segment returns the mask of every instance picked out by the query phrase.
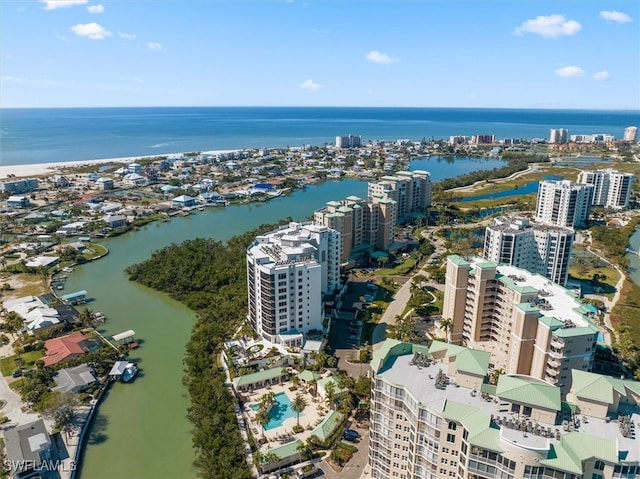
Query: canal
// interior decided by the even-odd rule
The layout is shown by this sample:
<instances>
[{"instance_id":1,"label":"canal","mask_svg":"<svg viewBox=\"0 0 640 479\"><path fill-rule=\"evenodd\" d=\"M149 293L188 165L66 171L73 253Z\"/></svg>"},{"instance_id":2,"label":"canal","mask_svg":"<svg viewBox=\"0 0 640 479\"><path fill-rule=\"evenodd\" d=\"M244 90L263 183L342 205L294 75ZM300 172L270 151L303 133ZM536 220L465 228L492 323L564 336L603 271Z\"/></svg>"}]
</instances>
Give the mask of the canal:
<instances>
[{"instance_id":1,"label":"canal","mask_svg":"<svg viewBox=\"0 0 640 479\"><path fill-rule=\"evenodd\" d=\"M111 252L104 259L78 267L69 276L65 289L69 291L86 290L91 301L86 306L106 314L108 319L100 328L106 337L133 328L141 345L130 357L139 364L141 372L133 383L114 385L101 403L86 444L79 476L83 479L110 479L117 477L136 479L159 478L191 478L195 476L190 429L186 416L189 400L186 389L182 386L184 348L188 340L195 317L193 312L165 295L127 280L124 270L129 265L145 260L155 251L167 245L198 237L208 237L224 240L266 223L273 223L288 217L298 221L310 219L314 211L329 201L342 199L350 195L367 197L367 183L349 179L314 185L267 202L208 209L187 217L177 217L166 223L156 222L122 236L103 241ZM410 169L424 169L431 172L434 180L455 176L464 172L495 168L501 161L465 158L456 160L456 169L447 161L415 160Z\"/></svg>"}]
</instances>

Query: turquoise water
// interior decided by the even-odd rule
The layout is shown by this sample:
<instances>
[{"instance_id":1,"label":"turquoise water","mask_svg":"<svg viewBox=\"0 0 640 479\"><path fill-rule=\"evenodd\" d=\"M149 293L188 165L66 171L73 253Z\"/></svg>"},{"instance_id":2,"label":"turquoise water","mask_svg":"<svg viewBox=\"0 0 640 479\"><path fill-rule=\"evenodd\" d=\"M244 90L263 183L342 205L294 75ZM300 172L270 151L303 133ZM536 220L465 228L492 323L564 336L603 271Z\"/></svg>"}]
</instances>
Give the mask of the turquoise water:
<instances>
[{"instance_id":1,"label":"turquoise water","mask_svg":"<svg viewBox=\"0 0 640 479\"><path fill-rule=\"evenodd\" d=\"M550 128L563 127L574 133L595 131L621 137L626 126L637 124L638 111L614 111L460 108L245 107L174 107L140 108L118 108L1 109L0 156L4 165L86 160L118 157L158 155L177 152L333 144L337 135L362 135L364 141L408 139L415 141L426 139L447 139L452 135L494 134L497 138L547 138Z\"/></svg>"},{"instance_id":2,"label":"turquoise water","mask_svg":"<svg viewBox=\"0 0 640 479\"><path fill-rule=\"evenodd\" d=\"M539 184L539 181L527 183L519 187L501 191L499 192L482 194L463 198L459 202L468 202L486 199L496 199L514 196L520 196L533 193L537 193ZM550 175L552 176L544 176L544 179L549 180L559 180L563 179L562 177Z\"/></svg>"},{"instance_id":3,"label":"turquoise water","mask_svg":"<svg viewBox=\"0 0 640 479\"><path fill-rule=\"evenodd\" d=\"M266 430L270 430L279 427L281 427L286 419L298 417L297 415L291 408L291 402L285 392L275 394L274 399L276 403L269 412L269 421L264 428ZM252 404L250 408L256 412L260 407L256 404ZM304 413L300 412L300 417L304 416Z\"/></svg>"}]
</instances>

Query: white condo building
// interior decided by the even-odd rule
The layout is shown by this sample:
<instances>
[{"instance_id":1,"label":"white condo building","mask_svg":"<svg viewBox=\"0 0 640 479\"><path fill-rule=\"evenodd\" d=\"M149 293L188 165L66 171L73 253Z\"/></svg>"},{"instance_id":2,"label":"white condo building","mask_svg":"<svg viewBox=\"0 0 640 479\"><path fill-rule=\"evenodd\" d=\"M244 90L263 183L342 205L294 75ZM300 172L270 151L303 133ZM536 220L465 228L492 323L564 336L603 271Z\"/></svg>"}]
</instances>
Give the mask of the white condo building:
<instances>
[{"instance_id":1,"label":"white condo building","mask_svg":"<svg viewBox=\"0 0 640 479\"><path fill-rule=\"evenodd\" d=\"M550 129L549 143L556 144L563 144L567 143L567 137L568 133L567 129Z\"/></svg>"},{"instance_id":2,"label":"white condo building","mask_svg":"<svg viewBox=\"0 0 640 479\"><path fill-rule=\"evenodd\" d=\"M558 386L566 392L571 384L570 369L591 370L595 356L598 329L592 322L597 309L582 303L572 292L542 276L513 266L501 265L479 258L465 259L457 255L447 257L443 317L453 320L448 335L452 343L483 350L491 353L491 363L509 374L526 374Z\"/></svg>"},{"instance_id":3,"label":"white condo building","mask_svg":"<svg viewBox=\"0 0 640 479\"><path fill-rule=\"evenodd\" d=\"M594 188L592 196L591 205L607 207L616 209L625 208L628 206L632 186L635 176L629 173L621 173L612 169L599 169L594 171L582 171L579 176L578 181L583 184L593 185Z\"/></svg>"},{"instance_id":4,"label":"white condo building","mask_svg":"<svg viewBox=\"0 0 640 479\"><path fill-rule=\"evenodd\" d=\"M247 251L248 317L250 323L257 333L271 342L288 346L301 346L304 332L322 329L323 314L322 295L332 293L340 287L340 270L341 242L340 233L325 226L308 223L299 223L293 222L275 231L257 237Z\"/></svg>"},{"instance_id":5,"label":"white condo building","mask_svg":"<svg viewBox=\"0 0 640 479\"><path fill-rule=\"evenodd\" d=\"M509 217L500 217L495 219L494 225L486 227L485 234L483 257L498 264L512 265L546 277L561 285L566 285L572 247L575 236L573 229L552 226L540 225L530 222L527 218Z\"/></svg>"},{"instance_id":6,"label":"white condo building","mask_svg":"<svg viewBox=\"0 0 640 479\"><path fill-rule=\"evenodd\" d=\"M556 181L547 180L539 182L535 219L539 223L571 228L576 227L583 227L588 217L593 185L578 184L567 180Z\"/></svg>"},{"instance_id":7,"label":"white condo building","mask_svg":"<svg viewBox=\"0 0 640 479\"><path fill-rule=\"evenodd\" d=\"M347 135L343 136L336 136L335 143L336 148L356 148L362 146L362 139L361 135Z\"/></svg>"},{"instance_id":8,"label":"white condo building","mask_svg":"<svg viewBox=\"0 0 640 479\"><path fill-rule=\"evenodd\" d=\"M629 142L633 142L637 141L637 127L634 126L625 128L624 133L623 141Z\"/></svg>"},{"instance_id":9,"label":"white condo building","mask_svg":"<svg viewBox=\"0 0 640 479\"><path fill-rule=\"evenodd\" d=\"M576 369L568 369L574 387L566 394L557 387L527 375L495 374L487 353L437 341L427 346L386 339L375 351L371 362L372 388L370 421L369 462L372 479L636 479L640 474L640 442L636 426L640 418L640 382L604 376Z\"/></svg>"}]
</instances>

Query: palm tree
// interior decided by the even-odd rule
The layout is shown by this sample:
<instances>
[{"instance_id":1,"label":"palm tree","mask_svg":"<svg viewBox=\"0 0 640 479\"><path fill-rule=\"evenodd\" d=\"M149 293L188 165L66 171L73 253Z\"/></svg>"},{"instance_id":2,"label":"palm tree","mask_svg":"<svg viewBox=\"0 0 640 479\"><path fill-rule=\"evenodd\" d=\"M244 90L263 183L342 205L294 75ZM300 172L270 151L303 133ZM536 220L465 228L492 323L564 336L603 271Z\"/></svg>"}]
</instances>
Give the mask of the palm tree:
<instances>
[{"instance_id":1,"label":"palm tree","mask_svg":"<svg viewBox=\"0 0 640 479\"><path fill-rule=\"evenodd\" d=\"M291 408L297 415L297 424L299 427L299 419L300 413L304 411L308 404L305 398L299 393L297 393L293 400L291 404Z\"/></svg>"},{"instance_id":2,"label":"palm tree","mask_svg":"<svg viewBox=\"0 0 640 479\"><path fill-rule=\"evenodd\" d=\"M334 382L332 381L333 382L328 382L325 387L325 395L326 403L327 401L329 407L333 409L333 406L335 402L336 394L336 386Z\"/></svg>"},{"instance_id":3,"label":"palm tree","mask_svg":"<svg viewBox=\"0 0 640 479\"><path fill-rule=\"evenodd\" d=\"M95 318L95 311L90 308L87 307L79 314L78 319L81 323L83 327L87 327L91 326Z\"/></svg>"},{"instance_id":4,"label":"palm tree","mask_svg":"<svg viewBox=\"0 0 640 479\"><path fill-rule=\"evenodd\" d=\"M440 320L440 329L441 329L446 332L445 333L447 338L447 343L450 343L450 332L452 327L452 323L453 323L451 318L444 318Z\"/></svg>"},{"instance_id":5,"label":"palm tree","mask_svg":"<svg viewBox=\"0 0 640 479\"><path fill-rule=\"evenodd\" d=\"M262 427L263 437L265 433L265 428L269 421L269 415L268 410L264 408L261 406L256 413L255 418L256 422Z\"/></svg>"}]
</instances>

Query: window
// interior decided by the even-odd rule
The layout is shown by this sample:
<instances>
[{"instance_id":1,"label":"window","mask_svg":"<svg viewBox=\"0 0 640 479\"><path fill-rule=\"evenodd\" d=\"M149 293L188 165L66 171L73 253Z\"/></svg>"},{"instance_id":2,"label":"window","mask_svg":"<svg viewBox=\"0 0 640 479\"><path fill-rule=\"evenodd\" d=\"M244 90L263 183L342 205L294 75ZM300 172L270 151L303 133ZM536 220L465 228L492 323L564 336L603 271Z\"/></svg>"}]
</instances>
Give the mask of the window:
<instances>
[{"instance_id":1,"label":"window","mask_svg":"<svg viewBox=\"0 0 640 479\"><path fill-rule=\"evenodd\" d=\"M605 465L603 461L599 460L595 462L594 469L595 470L601 471L604 470Z\"/></svg>"},{"instance_id":2,"label":"window","mask_svg":"<svg viewBox=\"0 0 640 479\"><path fill-rule=\"evenodd\" d=\"M455 422L451 421L448 424L448 428L451 430L456 430L457 425L456 424Z\"/></svg>"},{"instance_id":3,"label":"window","mask_svg":"<svg viewBox=\"0 0 640 479\"><path fill-rule=\"evenodd\" d=\"M447 434L447 442L451 443L455 443L455 441L456 439L454 434Z\"/></svg>"}]
</instances>

